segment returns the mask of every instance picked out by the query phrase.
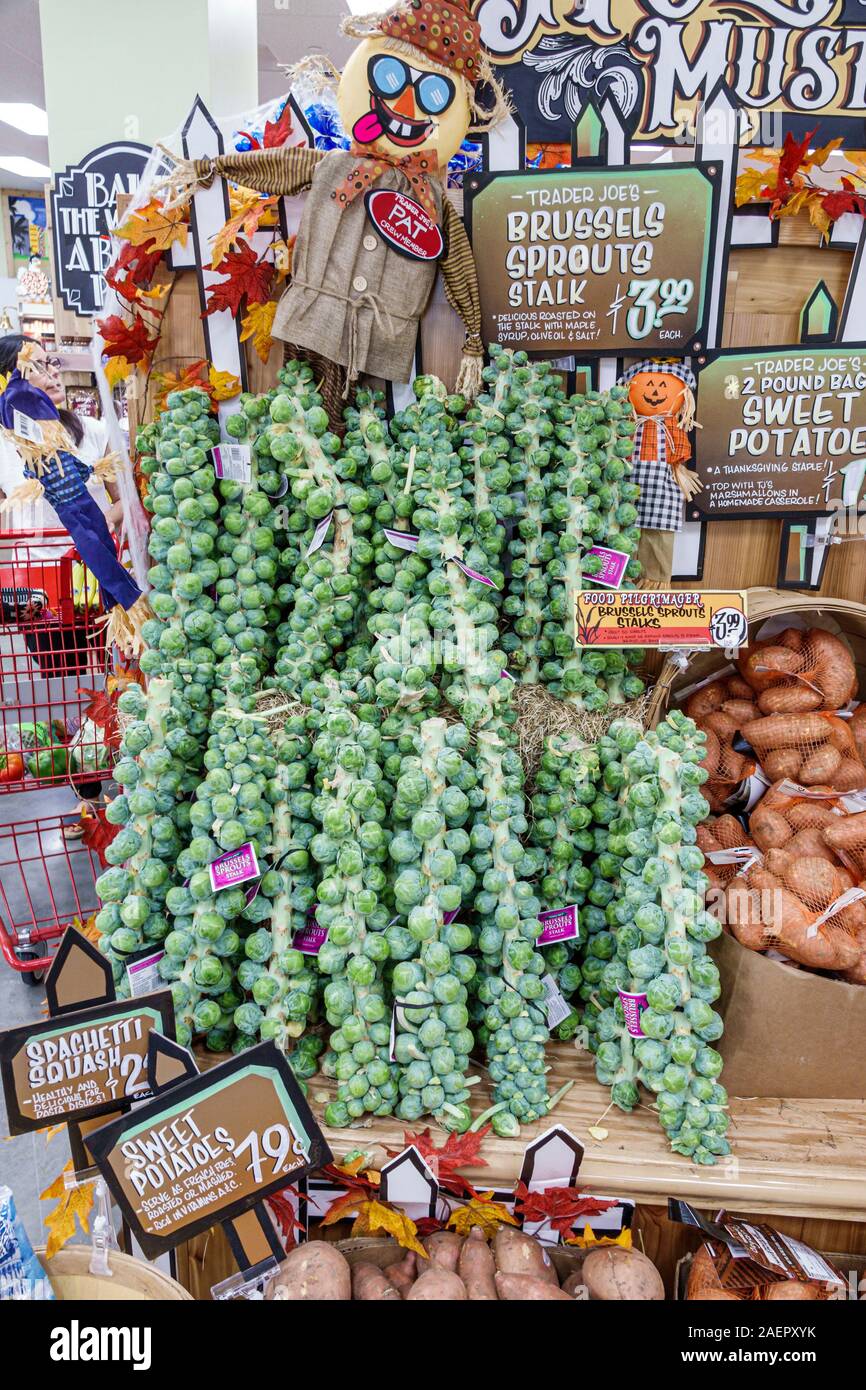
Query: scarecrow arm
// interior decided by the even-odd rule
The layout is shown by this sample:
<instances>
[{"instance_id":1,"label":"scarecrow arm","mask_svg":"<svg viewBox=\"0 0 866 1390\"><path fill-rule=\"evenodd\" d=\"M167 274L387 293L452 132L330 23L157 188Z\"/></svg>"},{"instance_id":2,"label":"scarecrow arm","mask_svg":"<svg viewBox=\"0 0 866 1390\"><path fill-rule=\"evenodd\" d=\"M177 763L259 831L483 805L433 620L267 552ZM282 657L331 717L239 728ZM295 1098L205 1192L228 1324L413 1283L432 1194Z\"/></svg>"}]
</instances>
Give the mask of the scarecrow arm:
<instances>
[{"instance_id":1,"label":"scarecrow arm","mask_svg":"<svg viewBox=\"0 0 866 1390\"><path fill-rule=\"evenodd\" d=\"M480 389L484 350L481 335L481 310L476 268L471 247L462 222L452 202L445 196L443 200L443 218L446 249L441 262L442 277L446 296L453 309L459 314L466 328L466 336L463 349L463 361L455 389L473 399Z\"/></svg>"},{"instance_id":2,"label":"scarecrow arm","mask_svg":"<svg viewBox=\"0 0 866 1390\"><path fill-rule=\"evenodd\" d=\"M326 152L304 147L283 147L275 149L265 149L236 154L221 155L211 159L196 160L193 164L197 185L208 187L218 173L246 187L272 195L285 196L299 193L310 187L317 166Z\"/></svg>"}]
</instances>

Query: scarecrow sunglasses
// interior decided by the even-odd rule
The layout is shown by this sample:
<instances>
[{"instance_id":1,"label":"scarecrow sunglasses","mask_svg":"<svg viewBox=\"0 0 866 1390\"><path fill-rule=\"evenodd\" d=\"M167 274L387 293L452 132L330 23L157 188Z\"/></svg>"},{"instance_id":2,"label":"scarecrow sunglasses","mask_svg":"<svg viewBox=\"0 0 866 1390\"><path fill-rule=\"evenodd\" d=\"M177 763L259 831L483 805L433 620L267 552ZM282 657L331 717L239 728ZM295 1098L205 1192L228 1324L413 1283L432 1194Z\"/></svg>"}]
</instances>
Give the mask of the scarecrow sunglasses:
<instances>
[{"instance_id":1,"label":"scarecrow sunglasses","mask_svg":"<svg viewBox=\"0 0 866 1390\"><path fill-rule=\"evenodd\" d=\"M435 73L418 72L397 57L389 55L379 55L371 58L368 67L368 81L374 93L384 99L392 100L398 97L408 86L412 85L419 108L427 115L438 115L446 109L454 97L455 85L448 77Z\"/></svg>"}]
</instances>

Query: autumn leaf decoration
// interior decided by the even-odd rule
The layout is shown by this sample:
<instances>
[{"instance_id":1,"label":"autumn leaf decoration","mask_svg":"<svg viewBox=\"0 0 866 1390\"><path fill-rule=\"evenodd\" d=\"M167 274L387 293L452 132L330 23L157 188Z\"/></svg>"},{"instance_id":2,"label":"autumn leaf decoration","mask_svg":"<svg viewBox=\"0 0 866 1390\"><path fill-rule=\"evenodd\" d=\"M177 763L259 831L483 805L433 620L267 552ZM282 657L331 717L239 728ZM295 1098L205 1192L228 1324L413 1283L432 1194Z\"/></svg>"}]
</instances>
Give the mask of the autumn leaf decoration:
<instances>
[{"instance_id":1,"label":"autumn leaf decoration","mask_svg":"<svg viewBox=\"0 0 866 1390\"><path fill-rule=\"evenodd\" d=\"M202 317L227 309L237 319L243 299L247 308L253 305L266 303L269 299L274 270L273 263L263 258L259 259L253 247L239 237L236 246L228 250L218 267L220 274L227 278L210 286L207 301L207 307Z\"/></svg>"},{"instance_id":2,"label":"autumn leaf decoration","mask_svg":"<svg viewBox=\"0 0 866 1390\"><path fill-rule=\"evenodd\" d=\"M488 1124L476 1132L469 1131L460 1135L451 1131L443 1144L438 1147L434 1143L429 1127L417 1133L404 1132L405 1147L414 1146L428 1165L442 1190L455 1196L474 1198L478 1195L472 1184L456 1170L466 1166L479 1168L488 1166L487 1161L479 1156L482 1141L491 1130Z\"/></svg>"},{"instance_id":3,"label":"autumn leaf decoration","mask_svg":"<svg viewBox=\"0 0 866 1390\"><path fill-rule=\"evenodd\" d=\"M181 371L154 372L152 379L156 389L154 401L154 414L161 415L166 408L166 399L170 392L195 388L205 392L214 403L232 398L240 393L242 384L238 377L210 366L206 359L197 359Z\"/></svg>"},{"instance_id":4,"label":"autumn leaf decoration","mask_svg":"<svg viewBox=\"0 0 866 1390\"><path fill-rule=\"evenodd\" d=\"M479 1227L486 1238L492 1237L501 1225L519 1226L519 1222L507 1209L504 1205L493 1200L493 1191L480 1193L452 1212L447 1223L447 1228L465 1237L473 1227Z\"/></svg>"},{"instance_id":5,"label":"autumn leaf decoration","mask_svg":"<svg viewBox=\"0 0 866 1390\"><path fill-rule=\"evenodd\" d=\"M49 1232L45 1256L49 1260L75 1235L76 1221L84 1234L89 1232L90 1215L94 1200L94 1184L89 1182L66 1190L63 1175L73 1167L71 1158L53 1183L40 1194L42 1201L57 1199L57 1205L46 1215L44 1223Z\"/></svg>"},{"instance_id":6,"label":"autumn leaf decoration","mask_svg":"<svg viewBox=\"0 0 866 1390\"><path fill-rule=\"evenodd\" d=\"M249 143L250 149L271 148L283 146L293 130L290 105L287 99L276 121L266 121L261 142L247 131L239 132Z\"/></svg>"},{"instance_id":7,"label":"autumn leaf decoration","mask_svg":"<svg viewBox=\"0 0 866 1390\"><path fill-rule=\"evenodd\" d=\"M295 1236L296 1231L304 1233L305 1229L304 1225L297 1217L290 1197L299 1198L299 1190L291 1185L275 1193L271 1194L265 1199L276 1221L284 1241L286 1250L293 1250L297 1244Z\"/></svg>"},{"instance_id":8,"label":"autumn leaf decoration","mask_svg":"<svg viewBox=\"0 0 866 1390\"><path fill-rule=\"evenodd\" d=\"M594 1216L618 1205L615 1200L600 1199L580 1194L575 1187L563 1186L548 1187L541 1191L530 1191L523 1182L518 1182L515 1191L515 1212L523 1222L548 1222L563 1237L570 1235L574 1225L581 1217Z\"/></svg>"},{"instance_id":9,"label":"autumn leaf decoration","mask_svg":"<svg viewBox=\"0 0 866 1390\"><path fill-rule=\"evenodd\" d=\"M866 197L861 189L866 185L861 156L847 152L846 159L855 166L854 176L861 188L847 175L843 175L839 188L827 188L814 180L813 171L824 169L827 159L843 142L838 138L819 148L808 150L814 129L799 142L788 132L781 150L754 150L748 155L752 163L763 167L748 167L738 178L736 184L736 203L738 207L753 201L769 201L769 217L776 219L808 214L811 224L826 237L833 223L846 212L866 216Z\"/></svg>"}]
</instances>

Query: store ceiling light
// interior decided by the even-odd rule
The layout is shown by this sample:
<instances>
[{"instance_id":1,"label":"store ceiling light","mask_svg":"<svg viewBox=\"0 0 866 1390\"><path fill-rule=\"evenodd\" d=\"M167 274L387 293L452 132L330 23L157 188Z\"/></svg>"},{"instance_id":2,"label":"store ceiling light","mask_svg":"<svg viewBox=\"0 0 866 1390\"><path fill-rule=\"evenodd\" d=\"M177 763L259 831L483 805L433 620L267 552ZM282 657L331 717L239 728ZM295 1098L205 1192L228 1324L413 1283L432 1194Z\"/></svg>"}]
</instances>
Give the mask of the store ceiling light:
<instances>
[{"instance_id":1,"label":"store ceiling light","mask_svg":"<svg viewBox=\"0 0 866 1390\"><path fill-rule=\"evenodd\" d=\"M18 176L28 178L38 178L47 179L51 177L51 171L48 166L27 157L8 155L10 156L0 156L0 168Z\"/></svg>"},{"instance_id":2,"label":"store ceiling light","mask_svg":"<svg viewBox=\"0 0 866 1390\"><path fill-rule=\"evenodd\" d=\"M0 121L11 126L29 135L38 136L47 136L48 128L47 111L31 103L0 103Z\"/></svg>"}]
</instances>

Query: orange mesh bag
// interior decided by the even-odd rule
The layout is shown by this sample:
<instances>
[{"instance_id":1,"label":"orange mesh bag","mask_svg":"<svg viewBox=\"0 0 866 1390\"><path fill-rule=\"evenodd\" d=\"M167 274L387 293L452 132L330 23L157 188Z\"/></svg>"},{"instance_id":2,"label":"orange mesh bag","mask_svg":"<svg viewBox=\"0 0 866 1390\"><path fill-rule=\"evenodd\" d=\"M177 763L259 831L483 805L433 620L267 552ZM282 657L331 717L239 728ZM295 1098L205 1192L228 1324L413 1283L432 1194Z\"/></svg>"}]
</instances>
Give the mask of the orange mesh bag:
<instances>
[{"instance_id":1,"label":"orange mesh bag","mask_svg":"<svg viewBox=\"0 0 866 1390\"><path fill-rule=\"evenodd\" d=\"M771 713L742 726L741 733L753 748L766 775L774 781L789 779L806 787L827 786L840 793L866 788L866 768L860 758L856 742L847 721L827 712Z\"/></svg>"},{"instance_id":2,"label":"orange mesh bag","mask_svg":"<svg viewBox=\"0 0 866 1390\"><path fill-rule=\"evenodd\" d=\"M765 949L772 947L799 964L817 970L843 972L857 965L861 956L854 921L864 921L862 901L837 907L837 901L851 887L849 875L820 859L794 860L777 850L773 860L776 870L756 864L744 876L749 889L758 891L760 897L759 910Z\"/></svg>"},{"instance_id":3,"label":"orange mesh bag","mask_svg":"<svg viewBox=\"0 0 866 1390\"><path fill-rule=\"evenodd\" d=\"M805 632L790 627L773 639L758 642L740 656L737 663L740 673L756 694L760 712L767 715L839 710L855 696L857 689L857 674L853 656L843 640L822 628L812 628Z\"/></svg>"},{"instance_id":4,"label":"orange mesh bag","mask_svg":"<svg viewBox=\"0 0 866 1390\"><path fill-rule=\"evenodd\" d=\"M849 721L849 726L857 747L858 753L862 761L866 762L866 702L861 702L854 711Z\"/></svg>"},{"instance_id":5,"label":"orange mesh bag","mask_svg":"<svg viewBox=\"0 0 866 1390\"><path fill-rule=\"evenodd\" d=\"M690 695L683 705L683 710L706 735L706 749L702 764L710 775L702 791L712 811L722 812L733 789L754 772L755 764L734 748L734 740L742 725L759 717L758 707L742 694L745 683L738 677L723 677L701 687Z\"/></svg>"},{"instance_id":6,"label":"orange mesh bag","mask_svg":"<svg viewBox=\"0 0 866 1390\"><path fill-rule=\"evenodd\" d=\"M712 887L725 887L740 871L743 863L730 856L731 851L751 850L756 857L760 855L760 851L737 819L733 815L723 814L696 826L696 843L707 859L702 871L709 877Z\"/></svg>"}]
</instances>

